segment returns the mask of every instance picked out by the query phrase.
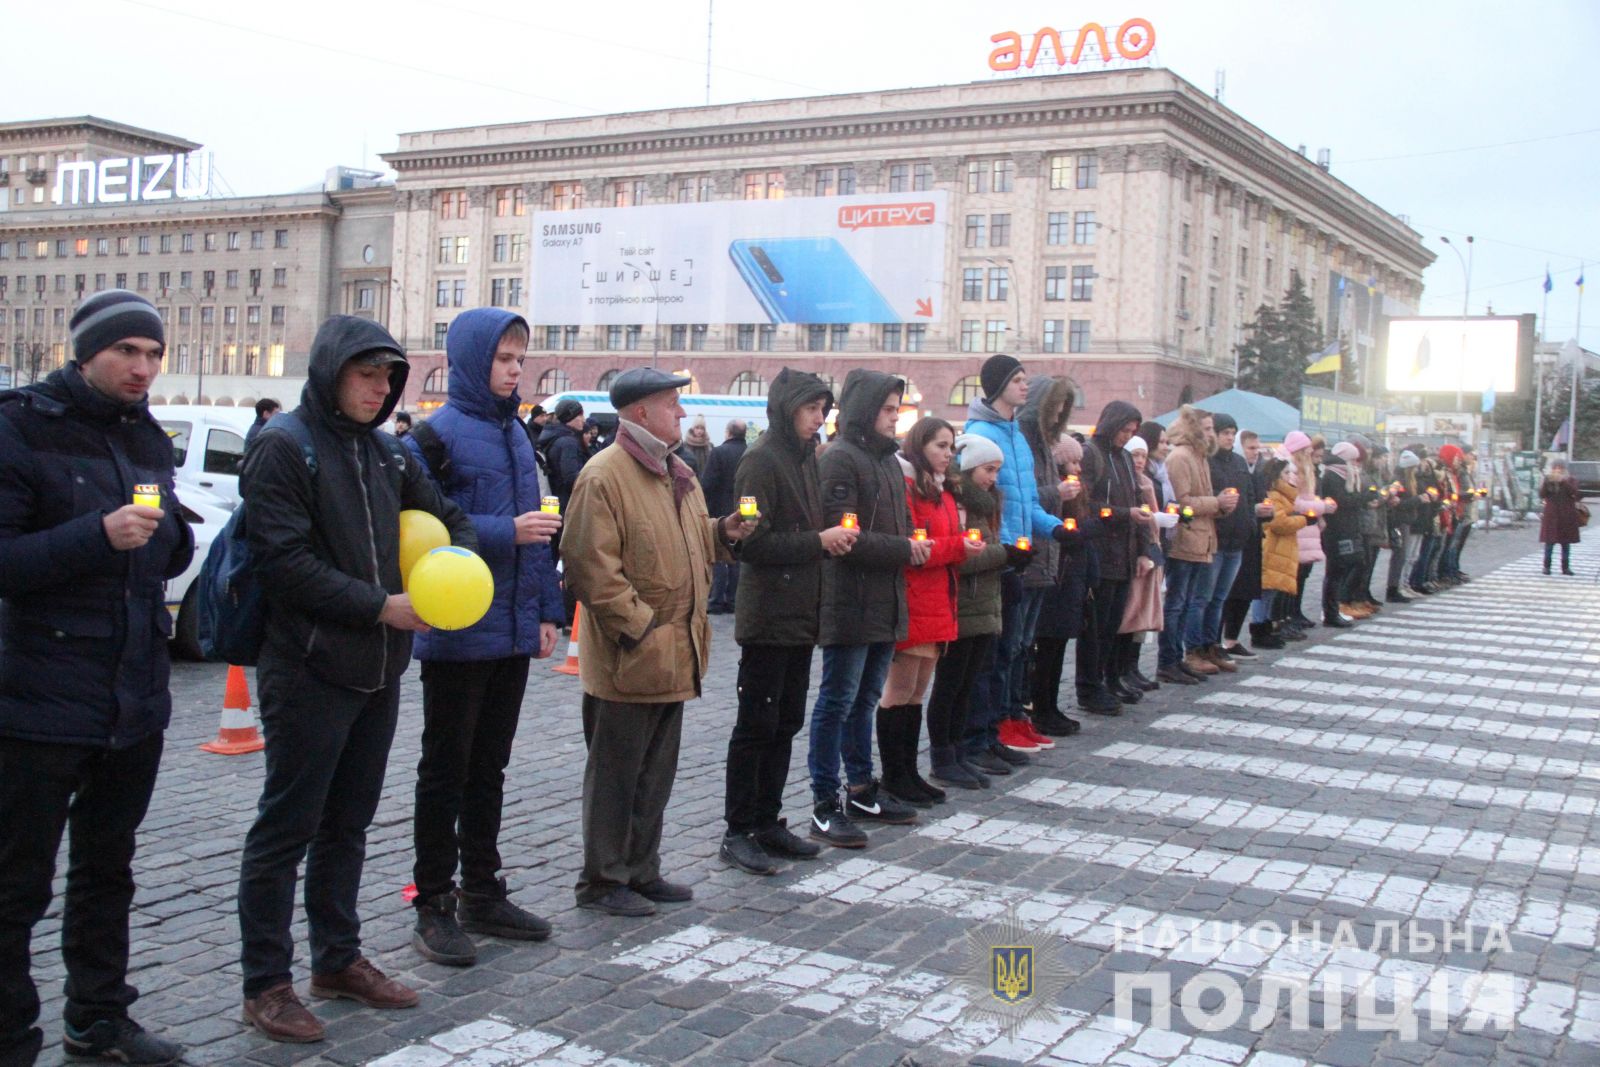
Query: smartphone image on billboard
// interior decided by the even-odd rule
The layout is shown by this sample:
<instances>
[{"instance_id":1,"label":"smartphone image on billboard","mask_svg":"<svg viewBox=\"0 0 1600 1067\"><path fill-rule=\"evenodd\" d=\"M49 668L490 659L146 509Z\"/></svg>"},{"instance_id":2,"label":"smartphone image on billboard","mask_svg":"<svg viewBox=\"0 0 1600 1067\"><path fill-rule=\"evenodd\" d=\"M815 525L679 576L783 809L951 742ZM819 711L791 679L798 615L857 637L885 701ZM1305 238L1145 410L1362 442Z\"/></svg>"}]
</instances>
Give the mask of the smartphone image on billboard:
<instances>
[{"instance_id":1,"label":"smartphone image on billboard","mask_svg":"<svg viewBox=\"0 0 1600 1067\"><path fill-rule=\"evenodd\" d=\"M831 237L804 238L742 239L731 242L728 252L739 273L772 322L810 324L899 322L901 318L838 240Z\"/></svg>"}]
</instances>

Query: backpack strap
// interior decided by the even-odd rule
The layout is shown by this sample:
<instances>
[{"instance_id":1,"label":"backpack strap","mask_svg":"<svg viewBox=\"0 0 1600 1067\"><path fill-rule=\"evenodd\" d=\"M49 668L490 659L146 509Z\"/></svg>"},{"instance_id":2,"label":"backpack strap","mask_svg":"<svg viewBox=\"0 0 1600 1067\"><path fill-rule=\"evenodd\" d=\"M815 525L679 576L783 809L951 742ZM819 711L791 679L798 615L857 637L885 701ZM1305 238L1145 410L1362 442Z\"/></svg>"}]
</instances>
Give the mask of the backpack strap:
<instances>
[{"instance_id":1,"label":"backpack strap","mask_svg":"<svg viewBox=\"0 0 1600 1067\"><path fill-rule=\"evenodd\" d=\"M293 411L281 414L272 421L281 424L300 447L303 458L310 473L314 478L318 469L318 465L314 442L309 428Z\"/></svg>"},{"instance_id":2,"label":"backpack strap","mask_svg":"<svg viewBox=\"0 0 1600 1067\"><path fill-rule=\"evenodd\" d=\"M410 432L417 444L424 460L436 480L442 484L446 482L451 472L452 465L446 445L436 429L425 420L416 424Z\"/></svg>"}]
</instances>

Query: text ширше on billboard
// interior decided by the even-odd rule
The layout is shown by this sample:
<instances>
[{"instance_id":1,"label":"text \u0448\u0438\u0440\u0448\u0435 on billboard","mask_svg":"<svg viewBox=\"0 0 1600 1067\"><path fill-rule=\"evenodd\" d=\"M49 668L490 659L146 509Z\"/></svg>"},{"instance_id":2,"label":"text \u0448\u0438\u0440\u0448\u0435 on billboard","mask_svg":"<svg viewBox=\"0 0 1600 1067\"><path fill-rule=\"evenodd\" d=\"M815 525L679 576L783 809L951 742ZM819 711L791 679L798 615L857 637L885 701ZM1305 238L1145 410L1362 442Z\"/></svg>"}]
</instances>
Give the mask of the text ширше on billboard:
<instances>
[{"instance_id":1,"label":"text \u0448\u0438\u0440\u0448\u0435 on billboard","mask_svg":"<svg viewBox=\"0 0 1600 1067\"><path fill-rule=\"evenodd\" d=\"M1478 318L1396 318L1389 321L1387 331L1385 389L1398 393L1482 393L1492 388L1500 395L1511 395L1518 391L1519 319L1511 317L1482 317Z\"/></svg>"},{"instance_id":2,"label":"text \u0448\u0438\u0440\u0448\u0435 on billboard","mask_svg":"<svg viewBox=\"0 0 1600 1067\"><path fill-rule=\"evenodd\" d=\"M873 323L926 321L934 317L936 301L942 300L948 204L945 192L676 204L536 213L533 219L530 310L534 322L588 325L633 325L707 323Z\"/></svg>"}]
</instances>

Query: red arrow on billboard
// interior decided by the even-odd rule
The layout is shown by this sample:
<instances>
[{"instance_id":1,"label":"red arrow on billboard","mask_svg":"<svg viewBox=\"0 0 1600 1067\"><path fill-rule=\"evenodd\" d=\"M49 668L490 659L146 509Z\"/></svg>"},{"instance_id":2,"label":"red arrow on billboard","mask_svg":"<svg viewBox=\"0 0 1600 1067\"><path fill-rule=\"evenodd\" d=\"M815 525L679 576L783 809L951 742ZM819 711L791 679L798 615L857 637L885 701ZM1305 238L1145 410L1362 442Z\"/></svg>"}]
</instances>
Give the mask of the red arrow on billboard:
<instances>
[{"instance_id":1,"label":"red arrow on billboard","mask_svg":"<svg viewBox=\"0 0 1600 1067\"><path fill-rule=\"evenodd\" d=\"M919 299L915 301L916 310L915 315L922 317L933 317L932 298L925 299Z\"/></svg>"}]
</instances>

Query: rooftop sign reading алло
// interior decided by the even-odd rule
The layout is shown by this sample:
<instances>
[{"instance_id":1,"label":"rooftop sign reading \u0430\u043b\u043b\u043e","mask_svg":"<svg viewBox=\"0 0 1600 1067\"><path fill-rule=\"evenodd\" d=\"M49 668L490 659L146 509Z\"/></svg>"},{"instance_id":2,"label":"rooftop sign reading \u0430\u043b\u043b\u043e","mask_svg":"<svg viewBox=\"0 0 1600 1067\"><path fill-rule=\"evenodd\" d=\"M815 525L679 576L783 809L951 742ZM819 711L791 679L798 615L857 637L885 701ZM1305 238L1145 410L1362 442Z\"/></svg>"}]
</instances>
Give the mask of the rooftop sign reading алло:
<instances>
[{"instance_id":1,"label":"rooftop sign reading \u0430\u043b\u043b\u043e","mask_svg":"<svg viewBox=\"0 0 1600 1067\"><path fill-rule=\"evenodd\" d=\"M210 193L210 159L208 153L188 153L106 158L96 161L63 161L58 165L52 201L61 206L103 203L122 203L205 197Z\"/></svg>"},{"instance_id":2,"label":"rooftop sign reading \u0430\u043b\u043b\u043e","mask_svg":"<svg viewBox=\"0 0 1600 1067\"><path fill-rule=\"evenodd\" d=\"M1042 27L1033 34L1030 45L1025 49L1023 36L1015 31L1002 31L989 38L996 47L990 53L988 62L991 69L1000 72L1016 71L1020 68L1032 70L1041 58L1052 59L1059 68L1076 67L1085 56L1085 48L1093 42L1090 59L1097 58L1107 64L1114 60L1135 61L1147 58L1155 46L1155 32L1152 24L1144 18L1133 18L1111 28L1109 35L1106 26L1091 22L1079 27L1074 42L1071 29L1064 32L1051 27ZM1064 40L1073 41L1070 53L1064 48Z\"/></svg>"}]
</instances>

